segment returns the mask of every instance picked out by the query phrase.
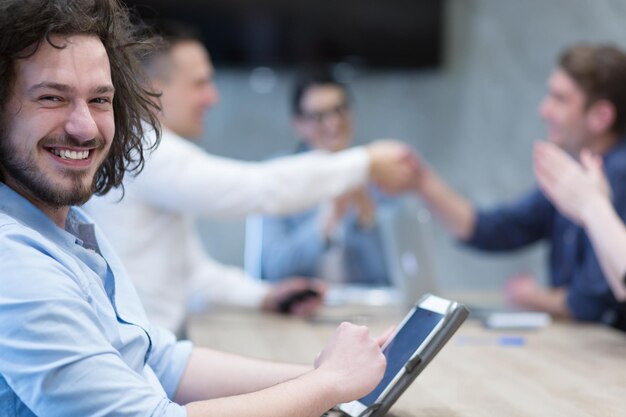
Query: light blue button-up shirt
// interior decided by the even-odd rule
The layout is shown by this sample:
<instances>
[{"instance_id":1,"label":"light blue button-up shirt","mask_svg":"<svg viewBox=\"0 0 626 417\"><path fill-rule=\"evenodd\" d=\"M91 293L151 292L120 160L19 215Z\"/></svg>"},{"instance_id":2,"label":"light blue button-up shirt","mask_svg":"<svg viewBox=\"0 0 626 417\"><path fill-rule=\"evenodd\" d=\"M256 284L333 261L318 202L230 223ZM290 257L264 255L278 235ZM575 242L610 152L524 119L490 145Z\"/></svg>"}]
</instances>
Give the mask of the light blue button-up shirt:
<instances>
[{"instance_id":1,"label":"light blue button-up shirt","mask_svg":"<svg viewBox=\"0 0 626 417\"><path fill-rule=\"evenodd\" d=\"M177 342L171 332L149 325L137 295L122 265L100 232L80 209L71 208L65 231L58 227L42 212L10 188L0 182L0 417L59 416L186 416L185 408L171 401L188 361L193 346L188 342Z\"/></svg>"}]
</instances>

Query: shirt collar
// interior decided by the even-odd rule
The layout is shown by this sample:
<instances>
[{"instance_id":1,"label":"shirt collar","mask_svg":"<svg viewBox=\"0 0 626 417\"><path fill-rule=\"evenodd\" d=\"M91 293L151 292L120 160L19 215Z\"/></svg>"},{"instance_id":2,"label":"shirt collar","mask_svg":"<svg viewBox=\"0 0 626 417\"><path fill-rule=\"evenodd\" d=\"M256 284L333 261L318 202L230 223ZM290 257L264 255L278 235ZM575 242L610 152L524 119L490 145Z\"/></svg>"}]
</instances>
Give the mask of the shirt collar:
<instances>
[{"instance_id":1,"label":"shirt collar","mask_svg":"<svg viewBox=\"0 0 626 417\"><path fill-rule=\"evenodd\" d=\"M83 246L85 240L91 241L91 234L88 230L93 230L93 227L83 213L75 207L71 207L68 216L67 225L65 230L57 226L46 214L24 197L6 185L0 182L0 211L5 213L23 225L36 231L50 240L70 246L77 243Z\"/></svg>"}]
</instances>

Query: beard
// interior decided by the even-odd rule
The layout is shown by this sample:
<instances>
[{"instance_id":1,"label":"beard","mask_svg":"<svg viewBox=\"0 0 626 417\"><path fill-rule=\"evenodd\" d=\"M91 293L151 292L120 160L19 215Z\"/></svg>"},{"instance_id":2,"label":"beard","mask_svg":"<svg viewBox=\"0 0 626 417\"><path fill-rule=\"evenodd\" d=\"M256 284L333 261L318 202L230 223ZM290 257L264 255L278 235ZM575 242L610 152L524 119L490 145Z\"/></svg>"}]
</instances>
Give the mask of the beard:
<instances>
[{"instance_id":1,"label":"beard","mask_svg":"<svg viewBox=\"0 0 626 417\"><path fill-rule=\"evenodd\" d=\"M3 137L0 141L0 168L3 172L4 182L9 176L20 191L38 200L47 206L56 209L63 207L75 205L82 205L90 199L94 192L97 174L88 182L85 181L85 177L90 174L67 169L62 169L59 174L70 181L71 186L61 186L57 184L38 167L34 151L23 156L12 146L12 142ZM104 148L104 140L100 137L82 143L68 135L44 137L38 145L54 144L58 146L69 146L77 148Z\"/></svg>"}]
</instances>

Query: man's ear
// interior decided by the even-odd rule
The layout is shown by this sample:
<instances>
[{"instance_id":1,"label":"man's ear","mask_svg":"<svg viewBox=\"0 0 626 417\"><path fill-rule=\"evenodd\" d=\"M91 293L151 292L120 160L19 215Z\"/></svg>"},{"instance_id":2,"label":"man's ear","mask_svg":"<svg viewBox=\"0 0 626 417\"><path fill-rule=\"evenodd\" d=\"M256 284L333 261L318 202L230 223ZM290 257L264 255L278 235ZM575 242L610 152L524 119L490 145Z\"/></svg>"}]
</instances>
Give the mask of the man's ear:
<instances>
[{"instance_id":1,"label":"man's ear","mask_svg":"<svg viewBox=\"0 0 626 417\"><path fill-rule=\"evenodd\" d=\"M607 100L598 100L591 106L587 113L587 121L589 128L593 134L600 134L608 132L611 128L616 118L616 110L614 105Z\"/></svg>"}]
</instances>

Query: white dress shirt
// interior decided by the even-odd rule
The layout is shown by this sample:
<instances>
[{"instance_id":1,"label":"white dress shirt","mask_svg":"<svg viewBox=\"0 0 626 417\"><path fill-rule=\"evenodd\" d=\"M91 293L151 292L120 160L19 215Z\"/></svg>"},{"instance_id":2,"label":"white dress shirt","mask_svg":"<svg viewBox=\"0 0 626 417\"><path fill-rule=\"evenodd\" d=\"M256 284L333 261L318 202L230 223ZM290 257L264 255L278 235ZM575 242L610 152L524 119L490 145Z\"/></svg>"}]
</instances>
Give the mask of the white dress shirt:
<instances>
[{"instance_id":1,"label":"white dress shirt","mask_svg":"<svg viewBox=\"0 0 626 417\"><path fill-rule=\"evenodd\" d=\"M124 182L125 193L115 190L102 197L93 197L85 207L105 233L119 254L137 288L150 320L173 331L178 331L184 323L187 299L190 294L206 298L207 302L217 302L258 308L269 289L267 285L247 275L240 268L221 265L209 257L202 245L195 226L196 216L229 217L241 217L251 213L280 214L298 211L362 185L367 181L369 162L368 151L360 147L333 154L318 151L300 155L280 158L265 162L245 162L210 155L195 144L164 128L161 144L151 153L147 153L145 169L136 177L129 175Z\"/></svg>"}]
</instances>

